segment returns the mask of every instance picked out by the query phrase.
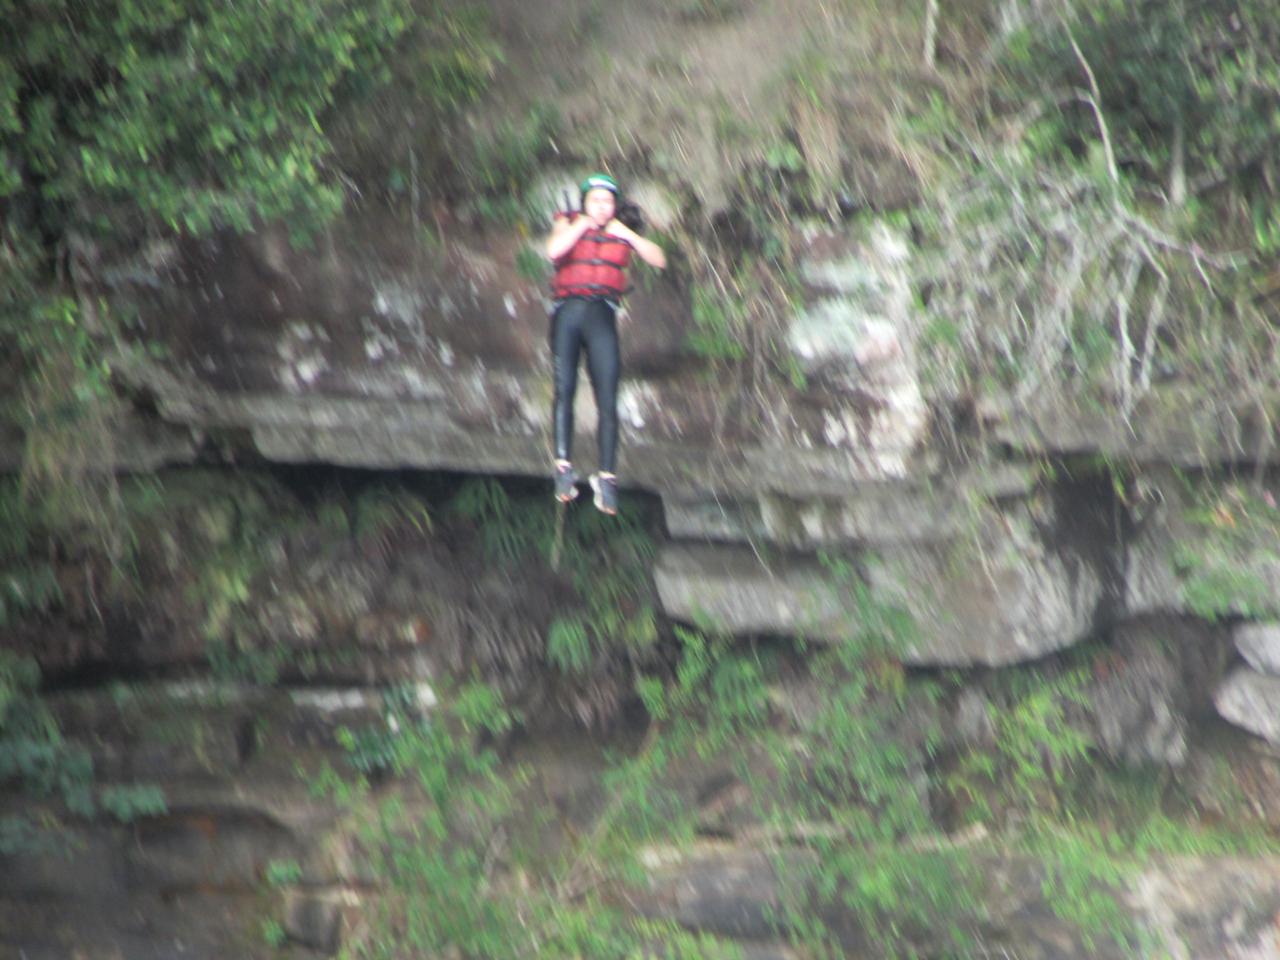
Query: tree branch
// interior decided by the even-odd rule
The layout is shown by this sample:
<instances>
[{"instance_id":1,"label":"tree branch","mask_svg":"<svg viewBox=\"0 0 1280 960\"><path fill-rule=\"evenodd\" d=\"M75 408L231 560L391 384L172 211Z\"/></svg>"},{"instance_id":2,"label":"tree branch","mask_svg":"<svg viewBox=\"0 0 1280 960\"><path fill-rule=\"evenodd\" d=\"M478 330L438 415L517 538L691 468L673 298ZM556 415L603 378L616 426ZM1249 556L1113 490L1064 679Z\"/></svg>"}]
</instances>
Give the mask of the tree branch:
<instances>
[{"instance_id":1,"label":"tree branch","mask_svg":"<svg viewBox=\"0 0 1280 960\"><path fill-rule=\"evenodd\" d=\"M1095 75L1091 67L1080 48L1069 26L1064 19L1061 24L1066 33L1073 51L1087 78L1091 95L1086 101L1091 104L1100 132L1109 175L1113 182L1119 183L1118 169L1109 129L1101 108L1102 99Z\"/></svg>"},{"instance_id":2,"label":"tree branch","mask_svg":"<svg viewBox=\"0 0 1280 960\"><path fill-rule=\"evenodd\" d=\"M937 25L939 12L938 0L927 0L924 31L923 54L924 66L930 70L934 69L936 58L937 34Z\"/></svg>"}]
</instances>

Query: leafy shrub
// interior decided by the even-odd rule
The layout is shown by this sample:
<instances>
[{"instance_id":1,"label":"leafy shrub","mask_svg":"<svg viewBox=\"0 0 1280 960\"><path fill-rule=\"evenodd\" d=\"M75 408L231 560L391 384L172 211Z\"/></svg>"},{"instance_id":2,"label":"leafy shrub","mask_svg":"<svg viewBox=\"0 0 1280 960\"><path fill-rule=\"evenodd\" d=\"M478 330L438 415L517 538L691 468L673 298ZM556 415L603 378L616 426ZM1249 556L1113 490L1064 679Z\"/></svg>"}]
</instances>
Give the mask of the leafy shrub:
<instances>
[{"instance_id":1,"label":"leafy shrub","mask_svg":"<svg viewBox=\"0 0 1280 960\"><path fill-rule=\"evenodd\" d=\"M23 615L46 612L57 607L63 597L54 569L48 562L36 559L33 545L39 535L40 526L35 507L22 494L19 483L12 479L0 480L0 629Z\"/></svg>"},{"instance_id":2,"label":"leafy shrub","mask_svg":"<svg viewBox=\"0 0 1280 960\"><path fill-rule=\"evenodd\" d=\"M1276 42L1264 4L1106 3L1059 7L995 48L999 68L987 77L991 98L967 98L990 106L964 119L935 110L927 134L920 124L915 132L939 161L924 217L927 251L919 281L929 292L931 376L937 389L952 398L1005 390L1017 399L1081 400L1124 423L1169 380L1195 385L1198 406L1236 404L1242 392L1261 397L1276 386L1276 348L1254 286L1269 268L1257 251L1242 251L1238 210L1248 211L1250 240L1257 222L1274 221L1274 191L1261 186L1256 158L1274 147L1277 135L1268 119L1280 101L1280 76L1274 68ZM1271 242L1262 230L1258 250ZM1220 25L1237 24L1227 37Z\"/></svg>"},{"instance_id":3,"label":"leafy shrub","mask_svg":"<svg viewBox=\"0 0 1280 960\"><path fill-rule=\"evenodd\" d=\"M1210 183L1240 185L1252 175L1251 164L1277 142L1277 131L1265 120L1280 102L1280 72L1275 67L1280 42L1268 25L1274 11L1263 1L1237 3L1140 0L1135 3L1108 2L1072 5L1061 18L1049 18L1015 36L1004 52L1004 95L1015 102L1030 93L1093 86L1076 97L1048 104L1037 122L1042 155L1057 158L1078 153L1100 136L1102 123L1125 173L1152 185L1178 204Z\"/></svg>"},{"instance_id":4,"label":"leafy shrub","mask_svg":"<svg viewBox=\"0 0 1280 960\"><path fill-rule=\"evenodd\" d=\"M86 228L131 223L137 213L172 230L200 234L223 225L246 231L264 219L326 215L336 210L341 194L322 169L329 147L320 121L332 101L349 91L353 79L386 77L385 56L408 26L409 6L401 0L378 0L370 4L290 2L277 5L265 18L258 11L202 0L187 0L147 11L119 2L90 6L57 1L37 16L14 16L0 48L0 78L10 81L0 99L0 166L9 174L9 193L39 177L44 189L34 192L62 217L90 215Z\"/></svg>"},{"instance_id":5,"label":"leafy shrub","mask_svg":"<svg viewBox=\"0 0 1280 960\"><path fill-rule=\"evenodd\" d=\"M302 878L302 869L296 860L273 860L268 863L265 875L266 882L273 887L284 887L296 884Z\"/></svg>"},{"instance_id":6,"label":"leafy shrub","mask_svg":"<svg viewBox=\"0 0 1280 960\"><path fill-rule=\"evenodd\" d=\"M11 815L0 820L0 856L60 844L64 825L53 804L59 804L71 815L90 818L101 808L122 822L165 812L165 794L157 787L149 785L116 785L94 792L92 759L84 748L64 739L56 717L38 693L39 671L34 662L0 649L0 788L17 788L39 807L30 814Z\"/></svg>"},{"instance_id":7,"label":"leafy shrub","mask_svg":"<svg viewBox=\"0 0 1280 960\"><path fill-rule=\"evenodd\" d=\"M562 670L585 675L591 666L615 656L631 656L653 644L657 637L655 616L649 589L649 567L655 548L646 528L647 519L642 509L632 509L618 516L605 519L595 510L569 510L557 528L557 515L542 497L516 499L495 479L466 481L450 503L449 512L475 526L486 556L493 562L515 565L534 559L545 565L558 558L561 573L573 588L579 602L552 622L548 634L547 658Z\"/></svg>"},{"instance_id":8,"label":"leafy shrub","mask_svg":"<svg viewBox=\"0 0 1280 960\"><path fill-rule=\"evenodd\" d=\"M410 35L419 54L411 84L428 104L433 127L454 106L472 99L491 73L496 53L468 7L427 0L281 0L267 10L207 0L184 0L143 7L119 0L91 4L54 0L34 10L8 2L0 6L7 27L0 37L0 200L6 210L0 251L0 336L17 344L4 358L6 379L19 385L15 416L25 435L24 471L32 494L59 501L49 519L87 528L114 549L118 505L109 449L117 406L110 358L125 346L112 310L91 292L103 286L99 267L162 235L202 236L224 228L246 233L272 220L284 223L299 242L312 236L342 205L345 187L334 166L328 130L338 105L359 102L390 81L392 53Z\"/></svg>"},{"instance_id":9,"label":"leafy shrub","mask_svg":"<svg viewBox=\"0 0 1280 960\"><path fill-rule=\"evenodd\" d=\"M262 921L261 929L263 941L269 946L277 948L284 946L288 939L288 935L282 924L276 918L267 918Z\"/></svg>"},{"instance_id":10,"label":"leafy shrub","mask_svg":"<svg viewBox=\"0 0 1280 960\"><path fill-rule=\"evenodd\" d=\"M470 189L472 204L481 217L494 222L510 224L523 220L541 225L545 223L549 211L528 209L527 188L560 129L561 121L557 108L551 104L536 104L525 118L518 120L503 119L493 129L478 137L472 147L472 156L464 168L464 176Z\"/></svg>"},{"instance_id":11,"label":"leafy shrub","mask_svg":"<svg viewBox=\"0 0 1280 960\"><path fill-rule=\"evenodd\" d=\"M162 788L153 785L117 786L103 788L99 795L99 803L102 809L109 813L119 822L127 823L142 817L157 816L167 812L167 802Z\"/></svg>"},{"instance_id":12,"label":"leafy shrub","mask_svg":"<svg viewBox=\"0 0 1280 960\"><path fill-rule=\"evenodd\" d=\"M344 788L330 771L323 783L363 810L361 837L383 889L364 939L350 947L351 956L392 959L409 950L432 954L450 950L469 958L575 957L623 960L661 950L663 956L685 960L729 960L741 954L731 945L680 930L675 924L629 916L605 902L603 884L637 878L639 844L688 833L689 813L658 783L675 757L701 743L698 715L708 680L718 675L714 658L701 638L686 636L689 654L671 688L650 685L646 694L661 716L662 732L635 756L620 761L608 778L612 800L592 831L540 873L538 853L523 847L514 817L540 816L537 810L517 809L515 792L524 777L521 771L502 771L491 740L509 731L514 719L491 688L474 684L441 694L442 708L426 717L401 695L388 700L387 720L376 728L342 735L358 770L395 774L400 787L378 796L364 777ZM759 718L765 693L757 675L740 674L737 683L722 676L721 686L752 690L725 708L712 728L725 737L743 717Z\"/></svg>"}]
</instances>

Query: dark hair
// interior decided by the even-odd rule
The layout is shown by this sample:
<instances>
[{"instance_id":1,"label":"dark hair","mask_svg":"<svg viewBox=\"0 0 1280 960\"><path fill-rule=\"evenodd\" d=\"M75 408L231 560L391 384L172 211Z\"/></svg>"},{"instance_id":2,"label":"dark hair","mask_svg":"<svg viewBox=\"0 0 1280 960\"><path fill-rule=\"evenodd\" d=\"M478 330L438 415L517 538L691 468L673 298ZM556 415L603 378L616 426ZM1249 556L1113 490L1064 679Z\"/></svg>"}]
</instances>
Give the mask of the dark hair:
<instances>
[{"instance_id":1,"label":"dark hair","mask_svg":"<svg viewBox=\"0 0 1280 960\"><path fill-rule=\"evenodd\" d=\"M643 214L639 206L632 201L619 198L616 206L615 217L628 228L639 234L644 232L644 221Z\"/></svg>"}]
</instances>

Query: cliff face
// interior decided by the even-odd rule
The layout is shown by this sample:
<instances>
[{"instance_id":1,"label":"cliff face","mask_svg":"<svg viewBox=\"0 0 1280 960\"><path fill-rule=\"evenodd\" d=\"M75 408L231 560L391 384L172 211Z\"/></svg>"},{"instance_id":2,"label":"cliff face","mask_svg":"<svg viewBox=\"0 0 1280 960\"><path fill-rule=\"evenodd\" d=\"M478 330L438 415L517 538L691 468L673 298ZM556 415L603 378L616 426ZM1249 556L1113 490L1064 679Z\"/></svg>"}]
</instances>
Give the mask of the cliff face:
<instances>
[{"instance_id":1,"label":"cliff face","mask_svg":"<svg viewBox=\"0 0 1280 960\"><path fill-rule=\"evenodd\" d=\"M1214 494L1195 468L1232 461L1246 469L1259 447L1246 419L1192 424L1158 397L1131 419L1132 441L1064 408L984 408L957 434L956 410L931 401L918 343L923 320L910 294L910 244L883 223L798 227L800 293L788 306L767 305L781 355L739 361L706 359L688 346L696 326L679 265L666 277L641 279L622 322L625 375L619 403L624 435L620 471L625 489L657 495L671 540L656 562L658 588L668 615L687 620L699 606L737 633L832 633L843 610L838 597L821 597L816 622L808 601L822 590L812 575L818 552L851 549L867 560L869 580L887 597L904 598L927 626L907 659L917 665L997 665L1037 659L1144 616L1193 614L1171 552L1213 537L1213 526L1185 520L1195 503ZM304 252L269 234L158 253L146 283L125 288L141 308L139 324L164 360L123 359L121 373L153 407L159 457L178 463L214 452L272 462L547 477L549 457L548 301L540 283L516 272L536 244L508 232L447 231L443 248L422 252L393 213L354 215ZM594 404L585 381L578 393L576 450L585 470L594 459ZM1240 563L1264 578L1275 576L1264 548Z\"/></svg>"},{"instance_id":2,"label":"cliff face","mask_svg":"<svg viewBox=\"0 0 1280 960\"><path fill-rule=\"evenodd\" d=\"M126 468L157 470L171 506L139 530L145 594L52 630L11 629L7 645L35 655L52 677L137 676L128 703L96 693L59 696L65 733L92 742L100 777L164 783L170 811L138 828L84 827L91 855L72 868L29 857L3 888L9 905L91 899L97 919L54 936L15 922L13 943L58 951L92 936L141 957L170 935L213 957L234 940L247 955L260 948L254 924L276 923L298 952L327 952L358 931L370 881L347 819L310 797L305 781L335 755L340 728L379 723L381 688L411 683L431 710L437 684L476 671L520 703L532 728L617 717L633 694L605 660L567 687L550 666L547 640L567 586L537 553L514 572L450 524L446 497L421 490L436 525L428 534L404 511L380 534L347 540L295 485L308 471L354 491L378 476L438 485L503 477L520 511L549 520L547 308L540 284L518 273L519 233L458 227L438 250L420 251L395 214L354 214L305 251L271 235L160 250L115 290L140 306L138 324L160 359L121 358L120 370L138 401L116 449ZM907 610L916 626L896 656L911 670L962 669L963 687L920 714L949 732L944 753L993 740L1004 703L990 667L1064 674L1078 657L1091 666L1072 713L1102 763L1167 771L1203 812L1221 810L1224 778L1274 824L1275 759L1253 746L1277 741L1272 598L1279 578L1264 463L1252 493L1185 466L1191 448L1154 431L1121 463L1107 434L1091 434L1063 410L987 410L959 431L951 409L930 400L917 346L922 324L908 286L910 243L883 223L797 227L803 293L772 321L799 377L690 351L691 302L681 275L639 282L624 325L623 510L648 529L655 548L630 574L652 596L660 622L709 624L747 644L802 638L812 652L848 641L872 602ZM771 918L798 876L824 865L803 858L784 867L757 846L761 825L734 800L733 773L695 763L676 780L708 840L679 852L655 850L639 912L749 945L760 956L796 956ZM1142 928L1203 958L1235 949L1271 957L1259 922L1280 899L1273 860L1172 859L1150 866L1122 902ZM1044 956L1099 956L1070 929L1033 921L1046 905L1026 895L1041 867L998 855L983 897L992 942ZM567 837L594 824L602 764L587 734L542 732L509 746L508 763L532 762L540 788L568 810ZM197 674L229 649L249 654L211 687L175 686L159 678ZM1238 437L1197 435L1197 459L1212 449L1246 463L1250 446ZM585 383L577 403L581 460L592 461L594 410ZM811 679L785 694L797 724L824 695ZM837 912L831 919L848 951L870 950L859 925ZM235 478L280 470L295 492ZM106 920L121 911L152 917L146 930ZM284 863L301 872L276 888L266 881ZM1242 896L1241 923L1212 920ZM260 669L275 691L240 685Z\"/></svg>"},{"instance_id":3,"label":"cliff face","mask_svg":"<svg viewBox=\"0 0 1280 960\"><path fill-rule=\"evenodd\" d=\"M41 662L64 734L87 744L106 783L160 782L169 808L136 824L78 823L75 862L28 852L0 874L0 944L33 956L175 956L266 955L273 939L303 957L358 940L379 883L357 830L372 814L312 790L356 730L434 715L438 695L470 675L495 683L525 714L525 732L503 741L503 770L555 813L544 843L569 848L611 814L603 746L644 753L635 680L670 667L676 625L695 625L750 650L780 650L786 668L770 679L769 726L796 737L821 727L823 656L858 635L870 607L907 611L914 626L886 659L883 690L944 683L944 693L909 701L906 774L946 845L985 844L985 829L966 832L943 781L961 754L997 743L1018 702L1002 684L1033 672L1075 684L1059 704L1101 766L1167 778L1207 823L1249 810L1266 831L1279 824L1280 566L1273 425L1255 412L1198 406L1173 386L1155 389L1124 420L1052 396L943 398L930 368L929 323L909 216L920 182L876 122L889 101L871 87L839 92L836 114L773 87L785 60L802 80L813 34L833 22L818 0L810 4L614 5L494 3L496 22L515 52L482 126L561 91L567 153L523 187L526 206L545 213L599 157L617 166L673 261L661 277L639 270L622 324L622 521L600 526L584 502L560 512L550 499L548 304L537 217L506 227L479 213L477 196L414 207L406 192L371 188L310 245L292 245L282 227L198 242L162 242L104 273L102 291L128 320L130 345L113 363L129 402L101 451L144 502L150 479L164 492L138 517L129 591L106 591L106 572L75 556L51 560L64 607L5 625L3 646ZM646 848L644 884L617 899L631 911L732 940L753 957L804 957L777 916L798 877L821 875L810 822L771 823L745 796L750 778L722 757L698 757L666 778L698 839L682 849ZM1272 957L1280 887L1274 856L1152 858L1115 902L1173 955ZM1052 870L994 844L987 856L980 944L1024 957L1100 957L1102 948L1046 910ZM775 134L846 192L795 215L783 202L768 241L788 250L788 270L757 270L764 243L737 205L753 172L781 181L797 173ZM618 632L644 635L624 655L554 653L551 635L613 573ZM825 918L847 956L874 956L860 916L827 904ZM576 408L579 465L594 463L594 406L584 377ZM837 51L868 58L873 40L835 36ZM1051 745L1033 744L1034 765L1060 775ZM582 567L526 545L565 542ZM3 438L0 463L17 465L20 438ZM966 39L956 29L942 46L958 57ZM364 499L384 481L409 491ZM617 144L587 150L590 132ZM922 955L948 955L924 935Z\"/></svg>"}]
</instances>

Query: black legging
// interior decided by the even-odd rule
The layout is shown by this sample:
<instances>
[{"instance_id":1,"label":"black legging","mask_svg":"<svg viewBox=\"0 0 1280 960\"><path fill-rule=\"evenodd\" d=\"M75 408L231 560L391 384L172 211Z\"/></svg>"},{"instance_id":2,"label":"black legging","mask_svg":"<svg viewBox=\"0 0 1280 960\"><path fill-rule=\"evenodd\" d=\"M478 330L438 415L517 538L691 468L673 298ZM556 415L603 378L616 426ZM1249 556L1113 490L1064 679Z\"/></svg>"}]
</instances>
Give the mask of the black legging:
<instances>
[{"instance_id":1,"label":"black legging","mask_svg":"<svg viewBox=\"0 0 1280 960\"><path fill-rule=\"evenodd\" d=\"M554 367L554 395L553 416L556 458L570 461L573 436L573 409L580 353L585 345L588 370L598 411L599 470L610 473L615 471L618 424L616 404L620 370L620 352L615 320L616 308L606 300L570 298L562 302L553 314L550 338Z\"/></svg>"}]
</instances>

